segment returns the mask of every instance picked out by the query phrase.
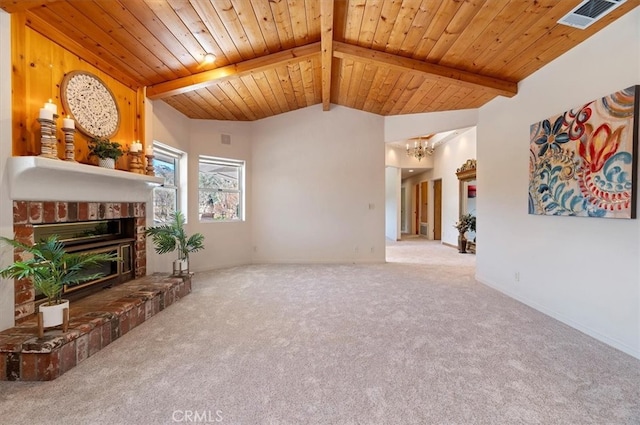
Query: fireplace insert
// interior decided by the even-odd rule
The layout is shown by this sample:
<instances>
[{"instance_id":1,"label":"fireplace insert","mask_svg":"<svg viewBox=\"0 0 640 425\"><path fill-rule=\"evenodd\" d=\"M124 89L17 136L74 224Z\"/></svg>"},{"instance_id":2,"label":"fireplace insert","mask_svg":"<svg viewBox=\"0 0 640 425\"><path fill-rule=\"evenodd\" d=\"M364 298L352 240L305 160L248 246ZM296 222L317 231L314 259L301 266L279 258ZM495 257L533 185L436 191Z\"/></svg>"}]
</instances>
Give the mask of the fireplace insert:
<instances>
[{"instance_id":1,"label":"fireplace insert","mask_svg":"<svg viewBox=\"0 0 640 425\"><path fill-rule=\"evenodd\" d=\"M34 240L38 241L57 234L59 240L63 243L67 252L87 252L116 253L120 260L105 262L84 270L86 274L103 273L101 278L75 285L66 285L63 290L63 296L67 299L78 299L103 288L128 281L134 279L134 269L133 265L135 237L134 219L130 218L110 219L94 221L33 225L34 235ZM44 296L36 292L36 303L44 300Z\"/></svg>"}]
</instances>

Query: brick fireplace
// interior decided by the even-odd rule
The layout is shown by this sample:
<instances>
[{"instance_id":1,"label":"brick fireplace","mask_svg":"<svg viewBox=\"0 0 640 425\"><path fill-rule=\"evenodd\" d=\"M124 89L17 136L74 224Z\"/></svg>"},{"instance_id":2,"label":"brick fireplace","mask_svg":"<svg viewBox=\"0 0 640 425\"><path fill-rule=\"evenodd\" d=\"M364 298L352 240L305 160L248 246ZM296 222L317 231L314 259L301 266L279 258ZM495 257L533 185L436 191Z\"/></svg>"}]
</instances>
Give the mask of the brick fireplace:
<instances>
[{"instance_id":1,"label":"brick fireplace","mask_svg":"<svg viewBox=\"0 0 640 425\"><path fill-rule=\"evenodd\" d=\"M0 297L0 311L14 311L15 322L13 327L0 328L0 380L23 381L42 381L56 378L191 292L191 276L173 277L159 274L147 275L145 226L147 222L153 187L163 183L160 177L142 175L119 170L110 170L84 164L36 157L10 157L7 161L8 191L12 210L13 232L18 240L30 244L42 236L41 229L57 235L67 223L89 223L88 227L95 227L102 222L117 222L128 229L124 236L131 259L126 282L118 281L104 289L100 286L97 291L71 303L69 327L67 333L57 328L46 329L43 338L38 337L35 313L38 302L33 285L27 281L15 281L12 286L14 297ZM91 242L86 245L124 243L118 238ZM19 258L23 253L15 252L13 258ZM80 249L78 245L69 245L72 250Z\"/></svg>"},{"instance_id":2,"label":"brick fireplace","mask_svg":"<svg viewBox=\"0 0 640 425\"><path fill-rule=\"evenodd\" d=\"M144 233L146 221L146 207L144 202L75 202L53 201L13 201L13 228L16 239L27 244L34 244L34 225L86 222L98 221L108 219L124 219L131 218L134 222L132 238L134 238L132 258L133 272L133 277L140 277L146 275L146 239ZM36 294L32 283L27 280L15 280L15 317L16 323L20 323L35 313L36 299ZM20 257L20 253L15 253L16 257Z\"/></svg>"},{"instance_id":3,"label":"brick fireplace","mask_svg":"<svg viewBox=\"0 0 640 425\"><path fill-rule=\"evenodd\" d=\"M58 223L89 222L110 219L129 219L132 223L131 239L133 278L147 275L146 246L144 232L147 221L147 204L152 201L152 188L163 183L163 178L143 175L120 170L106 169L95 166L68 161L56 160L35 156L27 157L10 157L7 161L8 190L12 205L13 232L16 238L25 243L30 244L34 243L34 227ZM26 281L15 281L13 300L5 299L0 300L0 308L14 311L15 323L20 323L35 314L37 302L35 291L32 284Z\"/></svg>"}]
</instances>

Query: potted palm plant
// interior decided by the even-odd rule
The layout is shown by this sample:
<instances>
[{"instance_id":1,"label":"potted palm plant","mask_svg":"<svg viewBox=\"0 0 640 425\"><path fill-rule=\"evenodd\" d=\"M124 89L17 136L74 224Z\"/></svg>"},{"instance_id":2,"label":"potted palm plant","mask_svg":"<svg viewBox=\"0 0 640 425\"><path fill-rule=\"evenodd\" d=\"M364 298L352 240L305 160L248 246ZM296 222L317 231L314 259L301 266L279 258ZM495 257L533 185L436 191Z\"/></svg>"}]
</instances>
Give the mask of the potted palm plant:
<instances>
[{"instance_id":1,"label":"potted palm plant","mask_svg":"<svg viewBox=\"0 0 640 425\"><path fill-rule=\"evenodd\" d=\"M104 275L100 273L87 273L87 269L102 262L118 260L116 254L100 253L67 253L64 248L64 244L58 240L58 235L52 235L46 239L38 242L33 245L28 245L13 239L0 237L0 241L27 253L29 258L25 260L17 260L12 264L0 270L0 276L4 278L27 279L31 280L36 290L40 292L46 297L46 301L38 307L43 316L43 327L57 326L63 323L63 315L64 309L69 307L69 301L60 298L65 285L72 285L96 279Z\"/></svg>"},{"instance_id":2,"label":"potted palm plant","mask_svg":"<svg viewBox=\"0 0 640 425\"><path fill-rule=\"evenodd\" d=\"M201 233L196 233L189 237L184 229L185 221L184 215L181 211L170 214L169 222L146 229L146 235L151 236L156 253L161 254L172 252L177 250L178 254L178 258L173 262L173 274L178 275L189 274L189 254L204 249L204 237Z\"/></svg>"},{"instance_id":3,"label":"potted palm plant","mask_svg":"<svg viewBox=\"0 0 640 425\"><path fill-rule=\"evenodd\" d=\"M466 253L466 247L467 243L466 234L467 231L471 231L475 232L476 228L476 217L470 213L461 215L459 221L455 223L454 227L457 227L459 233L458 242L459 253Z\"/></svg>"},{"instance_id":4,"label":"potted palm plant","mask_svg":"<svg viewBox=\"0 0 640 425\"><path fill-rule=\"evenodd\" d=\"M115 163L124 153L122 147L119 143L110 141L109 139L101 138L92 138L89 143L89 148L90 156L98 156L98 166L106 168L115 169Z\"/></svg>"}]
</instances>

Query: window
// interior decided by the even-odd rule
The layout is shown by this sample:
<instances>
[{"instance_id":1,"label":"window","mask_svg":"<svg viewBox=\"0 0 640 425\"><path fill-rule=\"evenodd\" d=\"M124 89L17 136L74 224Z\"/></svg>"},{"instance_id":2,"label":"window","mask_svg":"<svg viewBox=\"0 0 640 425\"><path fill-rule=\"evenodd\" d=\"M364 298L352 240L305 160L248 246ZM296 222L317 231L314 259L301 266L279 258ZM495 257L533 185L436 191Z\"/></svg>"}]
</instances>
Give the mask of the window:
<instances>
[{"instance_id":1,"label":"window","mask_svg":"<svg viewBox=\"0 0 640 425\"><path fill-rule=\"evenodd\" d=\"M175 149L159 143L153 142L154 154L153 165L156 176L164 178L164 186L154 188L153 196L154 210L154 222L163 222L168 220L169 216L178 209L185 210L182 208L181 195L181 180L180 176L181 170L180 166L184 156L184 153Z\"/></svg>"},{"instance_id":2,"label":"window","mask_svg":"<svg viewBox=\"0 0 640 425\"><path fill-rule=\"evenodd\" d=\"M244 181L245 161L203 156L199 156L199 216L201 221L229 221L244 220Z\"/></svg>"}]
</instances>

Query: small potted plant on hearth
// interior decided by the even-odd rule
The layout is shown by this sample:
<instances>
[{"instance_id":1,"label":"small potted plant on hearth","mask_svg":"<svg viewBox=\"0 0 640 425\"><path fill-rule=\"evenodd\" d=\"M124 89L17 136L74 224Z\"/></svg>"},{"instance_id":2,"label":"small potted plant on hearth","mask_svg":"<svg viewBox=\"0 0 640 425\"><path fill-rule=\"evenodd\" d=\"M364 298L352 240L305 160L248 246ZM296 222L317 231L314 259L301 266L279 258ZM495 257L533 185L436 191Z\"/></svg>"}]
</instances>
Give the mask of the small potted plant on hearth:
<instances>
[{"instance_id":1,"label":"small potted plant on hearth","mask_svg":"<svg viewBox=\"0 0 640 425\"><path fill-rule=\"evenodd\" d=\"M458 248L460 253L466 253L466 244L467 246L466 232L470 231L475 232L476 228L476 217L470 213L461 215L459 221L455 223L454 227L458 229L459 234L458 239Z\"/></svg>"},{"instance_id":2,"label":"small potted plant on hearth","mask_svg":"<svg viewBox=\"0 0 640 425\"><path fill-rule=\"evenodd\" d=\"M101 138L94 138L89 141L89 146L90 156L98 156L98 166L105 168L115 169L115 163L124 153L122 147L119 143L110 141L109 139Z\"/></svg>"},{"instance_id":3,"label":"small potted plant on hearth","mask_svg":"<svg viewBox=\"0 0 640 425\"><path fill-rule=\"evenodd\" d=\"M177 211L174 213L170 214L170 220L166 223L146 229L145 234L152 237L156 253L161 254L178 251L178 257L173 264L173 274L177 276L189 273L189 254L204 249L204 237L201 233L196 233L189 237L184 229L185 219L181 211Z\"/></svg>"},{"instance_id":4,"label":"small potted plant on hearth","mask_svg":"<svg viewBox=\"0 0 640 425\"><path fill-rule=\"evenodd\" d=\"M32 245L25 244L16 240L0 237L0 241L11 246L28 259L15 260L14 263L0 270L0 278L30 279L35 289L46 297L46 301L39 306L39 310L42 314L42 327L52 327L65 323L64 319L65 315L64 310L69 308L69 301L61 298L63 289L67 285L74 285L102 277L104 273L91 273L88 269L103 262L119 260L115 254L103 253L69 253L65 251L64 244L58 239L58 235L53 235Z\"/></svg>"}]
</instances>

